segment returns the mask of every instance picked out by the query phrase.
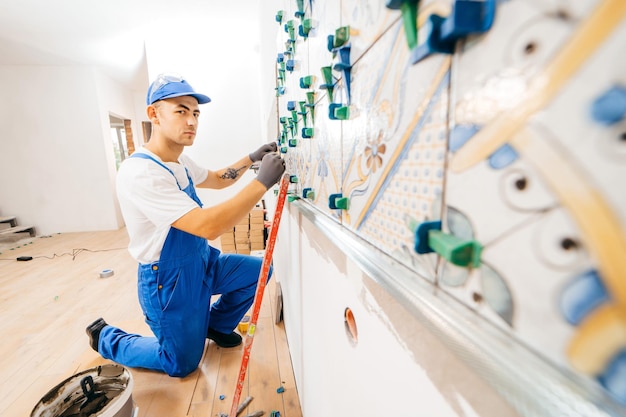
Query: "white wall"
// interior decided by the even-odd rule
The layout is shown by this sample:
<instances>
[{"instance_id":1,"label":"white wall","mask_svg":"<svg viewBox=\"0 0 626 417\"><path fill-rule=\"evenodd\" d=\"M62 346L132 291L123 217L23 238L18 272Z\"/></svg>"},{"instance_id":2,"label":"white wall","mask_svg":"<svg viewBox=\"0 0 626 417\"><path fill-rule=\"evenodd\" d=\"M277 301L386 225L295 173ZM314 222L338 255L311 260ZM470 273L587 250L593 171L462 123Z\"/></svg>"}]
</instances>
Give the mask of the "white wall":
<instances>
[{"instance_id":1,"label":"white wall","mask_svg":"<svg viewBox=\"0 0 626 417\"><path fill-rule=\"evenodd\" d=\"M264 136L259 103L260 91L260 71L259 52L261 43L257 7L253 6L242 8L240 13L225 14L208 22L206 16L190 17L188 28L183 36L173 36L168 32L151 35L146 42L146 50L149 79L154 79L160 72L172 72L182 74L198 92L208 95L212 102L201 106L200 124L194 145L184 151L196 161L207 168L216 170L229 166L265 143L274 139ZM226 190L199 190L198 194L205 205L212 205L232 196L256 176L249 170L238 183Z\"/></svg>"},{"instance_id":2,"label":"white wall","mask_svg":"<svg viewBox=\"0 0 626 417\"><path fill-rule=\"evenodd\" d=\"M291 205L286 205L281 222L279 236L274 254L275 279L280 281L283 294L284 319L297 386L304 416L373 416L513 417L518 415L498 394L422 323L349 259L343 250ZM358 331L358 342L352 343L345 330L344 313L346 306L353 311Z\"/></svg>"},{"instance_id":3,"label":"white wall","mask_svg":"<svg viewBox=\"0 0 626 417\"><path fill-rule=\"evenodd\" d=\"M124 225L115 194L115 165L109 130L109 114L131 120L136 147L141 146L144 141L140 122L148 120L145 113L145 91L130 91L94 68L75 66L1 66L0 135L0 215L16 215L20 224L36 226L38 234L115 229ZM244 8L237 14L187 16L188 27L184 34L155 29L153 34L147 36L145 48L148 78L153 79L160 71L179 72L187 78L196 90L210 96L213 102L203 106L196 143L185 151L208 169L221 169L240 159L264 143L275 139L266 135L266 118L262 121L259 103L261 72L259 57L261 42L256 5ZM199 195L207 206L231 197L255 177L249 170L239 183L229 189L216 191L200 190Z\"/></svg>"},{"instance_id":4,"label":"white wall","mask_svg":"<svg viewBox=\"0 0 626 417\"><path fill-rule=\"evenodd\" d=\"M109 104L117 109L118 114L123 115L132 112L132 104L126 92L120 91L113 83L109 83L92 68L75 66L2 66L0 70L0 89L2 96L0 103L0 214L17 216L20 224L36 226L38 234L114 229L120 227L112 186L110 150L107 145L110 140L107 109Z\"/></svg>"},{"instance_id":5,"label":"white wall","mask_svg":"<svg viewBox=\"0 0 626 417\"><path fill-rule=\"evenodd\" d=\"M131 120L131 127L133 134L133 139L136 146L143 141L143 134L141 125L142 115L136 112L137 107L138 96L129 92L123 87L110 78L103 75L96 71L95 77L101 128L104 147L104 156L106 160L107 174L109 182L108 190L110 190L113 200L113 207L116 220L115 228L123 226L124 222L115 193L115 183L117 171L115 157L112 143L109 139L110 135L110 126L109 115L111 114L119 118Z\"/></svg>"},{"instance_id":6,"label":"white wall","mask_svg":"<svg viewBox=\"0 0 626 417\"><path fill-rule=\"evenodd\" d=\"M261 66L260 72L260 108L263 127L267 137L274 139L278 137L278 122L276 112L277 99L273 91L276 81L276 67L278 32L282 30L282 24L278 24L275 20L275 15L279 6L265 3L259 10L258 16L260 28L259 29L261 44L259 61Z\"/></svg>"}]
</instances>

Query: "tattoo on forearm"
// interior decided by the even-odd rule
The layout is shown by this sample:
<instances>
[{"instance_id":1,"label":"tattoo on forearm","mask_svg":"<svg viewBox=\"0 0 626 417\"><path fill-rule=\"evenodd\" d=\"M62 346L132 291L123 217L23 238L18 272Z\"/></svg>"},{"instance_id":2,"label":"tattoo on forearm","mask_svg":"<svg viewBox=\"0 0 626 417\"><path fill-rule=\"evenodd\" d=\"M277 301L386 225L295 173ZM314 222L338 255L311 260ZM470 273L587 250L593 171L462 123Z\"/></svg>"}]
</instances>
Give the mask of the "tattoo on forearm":
<instances>
[{"instance_id":1,"label":"tattoo on forearm","mask_svg":"<svg viewBox=\"0 0 626 417\"><path fill-rule=\"evenodd\" d=\"M231 179L229 180L237 179L239 176L239 172L247 167L245 165L237 169L231 168L227 168L225 172L219 177L222 179Z\"/></svg>"}]
</instances>

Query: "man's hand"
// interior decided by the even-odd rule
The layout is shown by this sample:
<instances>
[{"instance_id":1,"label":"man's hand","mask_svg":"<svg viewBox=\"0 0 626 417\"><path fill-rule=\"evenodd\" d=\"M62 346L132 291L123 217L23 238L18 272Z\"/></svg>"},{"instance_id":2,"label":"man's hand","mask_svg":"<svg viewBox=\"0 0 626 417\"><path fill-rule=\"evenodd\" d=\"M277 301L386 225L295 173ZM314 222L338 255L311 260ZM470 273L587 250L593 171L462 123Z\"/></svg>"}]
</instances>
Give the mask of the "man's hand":
<instances>
[{"instance_id":1,"label":"man's hand","mask_svg":"<svg viewBox=\"0 0 626 417\"><path fill-rule=\"evenodd\" d=\"M285 170L285 163L278 153L268 153L263 157L257 176L257 180L263 184L268 189L278 182Z\"/></svg>"},{"instance_id":2,"label":"man's hand","mask_svg":"<svg viewBox=\"0 0 626 417\"><path fill-rule=\"evenodd\" d=\"M277 151L277 143L275 142L270 142L260 147L260 148L253 152L249 154L249 158L254 162L259 161L261 161L266 154L272 153Z\"/></svg>"}]
</instances>

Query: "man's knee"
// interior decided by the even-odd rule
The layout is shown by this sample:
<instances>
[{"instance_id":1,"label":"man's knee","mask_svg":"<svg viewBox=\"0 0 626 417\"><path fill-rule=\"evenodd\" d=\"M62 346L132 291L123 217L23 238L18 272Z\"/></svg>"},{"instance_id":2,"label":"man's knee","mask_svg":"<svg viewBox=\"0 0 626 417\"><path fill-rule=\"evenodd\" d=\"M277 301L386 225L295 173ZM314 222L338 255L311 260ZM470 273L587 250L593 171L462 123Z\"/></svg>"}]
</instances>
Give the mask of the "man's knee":
<instances>
[{"instance_id":1,"label":"man's knee","mask_svg":"<svg viewBox=\"0 0 626 417\"><path fill-rule=\"evenodd\" d=\"M185 377L196 370L200 362L202 355L202 349L195 353L195 348L193 352L189 350L176 352L171 352L168 354L163 355L162 360L163 369L170 377Z\"/></svg>"},{"instance_id":2,"label":"man's knee","mask_svg":"<svg viewBox=\"0 0 626 417\"><path fill-rule=\"evenodd\" d=\"M187 376L193 372L197 369L197 366L193 367L177 368L176 369L168 370L165 372L171 377L175 377L182 378Z\"/></svg>"},{"instance_id":3,"label":"man's knee","mask_svg":"<svg viewBox=\"0 0 626 417\"><path fill-rule=\"evenodd\" d=\"M187 376L196 370L198 366L199 362L194 363L190 361L184 360L178 360L180 361L171 362L167 364L164 368L165 372L171 377L177 377L182 378Z\"/></svg>"}]
</instances>

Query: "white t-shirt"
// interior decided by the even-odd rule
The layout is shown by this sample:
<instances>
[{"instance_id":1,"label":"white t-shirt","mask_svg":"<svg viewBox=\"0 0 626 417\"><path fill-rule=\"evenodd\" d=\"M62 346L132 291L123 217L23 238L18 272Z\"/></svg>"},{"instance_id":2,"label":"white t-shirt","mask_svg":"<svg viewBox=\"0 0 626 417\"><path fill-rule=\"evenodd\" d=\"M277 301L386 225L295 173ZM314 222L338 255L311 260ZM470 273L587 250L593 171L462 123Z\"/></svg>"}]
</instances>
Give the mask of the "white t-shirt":
<instances>
[{"instance_id":1,"label":"white t-shirt","mask_svg":"<svg viewBox=\"0 0 626 417\"><path fill-rule=\"evenodd\" d=\"M116 181L117 195L130 239L129 252L139 263L145 264L158 261L165 241L172 223L199 205L183 191L189 183L185 169L186 166L194 185L200 184L207 178L208 170L199 166L188 157L181 154L178 163L170 162L163 163L175 174L176 178L167 170L152 160L134 157L128 158L121 164ZM145 148L141 148L135 152L148 154L163 164L160 158Z\"/></svg>"}]
</instances>

